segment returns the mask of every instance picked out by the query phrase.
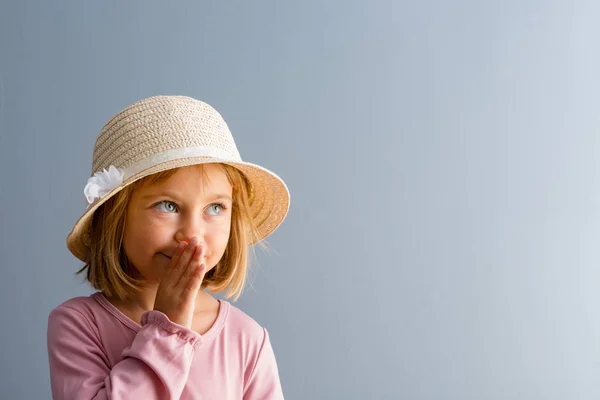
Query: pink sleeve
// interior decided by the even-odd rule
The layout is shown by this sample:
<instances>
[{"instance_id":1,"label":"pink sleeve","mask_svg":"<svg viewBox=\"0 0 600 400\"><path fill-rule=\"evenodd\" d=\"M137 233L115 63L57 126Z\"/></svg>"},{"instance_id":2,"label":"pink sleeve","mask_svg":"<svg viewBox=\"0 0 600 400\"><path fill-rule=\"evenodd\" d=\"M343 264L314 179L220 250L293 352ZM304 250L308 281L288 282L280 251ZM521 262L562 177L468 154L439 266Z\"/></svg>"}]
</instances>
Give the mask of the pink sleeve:
<instances>
[{"instance_id":1,"label":"pink sleeve","mask_svg":"<svg viewBox=\"0 0 600 400\"><path fill-rule=\"evenodd\" d=\"M74 399L179 399L187 380L195 348L201 344L202 340L198 334L172 322L163 314L157 311L150 311L144 314L141 321L142 327L135 337L130 347L124 350L122 360L110 368L96 327L79 311L66 307L61 307L54 310L49 316L47 338L53 400Z\"/></svg>"},{"instance_id":2,"label":"pink sleeve","mask_svg":"<svg viewBox=\"0 0 600 400\"><path fill-rule=\"evenodd\" d=\"M267 330L263 327L264 335L263 343L252 372L246 386L243 398L245 400L279 400L284 399L279 377L277 364L275 357L269 338Z\"/></svg>"}]
</instances>

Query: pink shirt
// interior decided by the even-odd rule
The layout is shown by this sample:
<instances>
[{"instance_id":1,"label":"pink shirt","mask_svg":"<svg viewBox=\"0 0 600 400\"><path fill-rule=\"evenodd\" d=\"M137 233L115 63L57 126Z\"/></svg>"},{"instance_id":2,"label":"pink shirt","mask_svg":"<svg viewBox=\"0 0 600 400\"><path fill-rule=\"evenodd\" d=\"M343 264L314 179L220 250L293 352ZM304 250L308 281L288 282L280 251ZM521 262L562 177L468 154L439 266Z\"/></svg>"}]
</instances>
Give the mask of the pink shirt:
<instances>
[{"instance_id":1,"label":"pink shirt","mask_svg":"<svg viewBox=\"0 0 600 400\"><path fill-rule=\"evenodd\" d=\"M209 331L202 335L172 322L160 311L145 312L139 325L119 311L99 291L89 297L79 297L66 301L50 313L47 338L53 399L212 399L216 400L239 399L283 399L276 361L267 331L246 314L222 299L217 319Z\"/></svg>"}]
</instances>

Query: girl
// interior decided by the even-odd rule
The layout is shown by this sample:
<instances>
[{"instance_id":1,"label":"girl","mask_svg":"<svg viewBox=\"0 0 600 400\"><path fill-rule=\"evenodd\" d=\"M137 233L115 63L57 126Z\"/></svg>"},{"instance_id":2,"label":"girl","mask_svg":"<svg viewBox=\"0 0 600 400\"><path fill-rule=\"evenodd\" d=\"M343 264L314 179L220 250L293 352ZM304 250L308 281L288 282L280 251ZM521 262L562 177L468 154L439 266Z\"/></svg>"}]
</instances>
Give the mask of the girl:
<instances>
[{"instance_id":1,"label":"girl","mask_svg":"<svg viewBox=\"0 0 600 400\"><path fill-rule=\"evenodd\" d=\"M260 242L280 225L289 210L289 195L286 185L278 176L259 166L242 161L228 127L218 112L203 102L183 96L156 96L135 103L117 114L106 123L95 142L92 175L84 189L89 206L67 237L67 248L86 265L80 270L97 292L88 297L78 297L65 302L50 312L47 336L53 399L283 399L275 356L266 330L227 301L214 299L204 288L213 293L227 290L226 297L237 300L243 288L246 276L248 246Z\"/></svg>"}]
</instances>

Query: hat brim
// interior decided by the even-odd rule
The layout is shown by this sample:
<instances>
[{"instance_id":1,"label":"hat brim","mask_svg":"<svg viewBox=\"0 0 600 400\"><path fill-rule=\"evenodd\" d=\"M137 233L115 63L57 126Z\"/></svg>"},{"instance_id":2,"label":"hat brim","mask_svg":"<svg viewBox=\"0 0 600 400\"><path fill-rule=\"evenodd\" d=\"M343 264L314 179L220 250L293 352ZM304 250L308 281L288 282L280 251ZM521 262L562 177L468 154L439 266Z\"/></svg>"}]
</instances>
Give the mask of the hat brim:
<instances>
[{"instance_id":1,"label":"hat brim","mask_svg":"<svg viewBox=\"0 0 600 400\"><path fill-rule=\"evenodd\" d=\"M157 164L126 179L117 187L90 205L76 223L67 237L67 247L72 254L83 262L89 262L89 230L94 212L109 199L125 187L144 177L166 170L193 165L213 163L227 164L241 171L251 183L253 192L250 212L257 230L257 237L250 245L256 244L270 235L284 220L289 209L290 197L288 189L283 180L276 174L258 165L246 162L235 162L209 157L190 157L182 159L172 160Z\"/></svg>"}]
</instances>

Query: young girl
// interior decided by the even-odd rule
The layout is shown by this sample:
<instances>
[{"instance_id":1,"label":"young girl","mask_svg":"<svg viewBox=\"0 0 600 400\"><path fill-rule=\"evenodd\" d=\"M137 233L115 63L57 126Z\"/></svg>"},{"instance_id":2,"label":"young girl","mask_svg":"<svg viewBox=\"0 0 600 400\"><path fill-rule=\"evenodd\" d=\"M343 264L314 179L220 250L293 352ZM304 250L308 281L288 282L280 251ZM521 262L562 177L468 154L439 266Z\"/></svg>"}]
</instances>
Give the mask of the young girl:
<instances>
[{"instance_id":1,"label":"young girl","mask_svg":"<svg viewBox=\"0 0 600 400\"><path fill-rule=\"evenodd\" d=\"M108 121L97 138L93 156L93 175L83 190L89 205L67 238L67 248L86 265L80 270L97 292L88 297L78 297L65 302L50 312L47 337L53 399L283 399L275 356L266 330L227 301L214 299L204 288L213 293L227 290L226 297L236 300L242 291L246 276L248 246L258 243L274 231L285 218L289 205L289 195L286 185L278 176L259 166L242 161L228 127L218 112L203 102L183 96L156 96L134 103Z\"/></svg>"}]
</instances>

